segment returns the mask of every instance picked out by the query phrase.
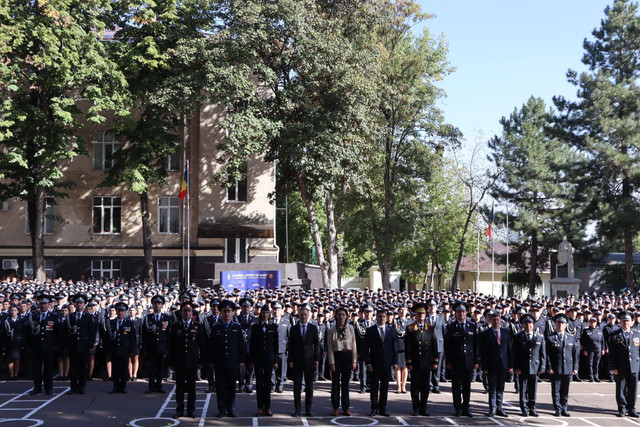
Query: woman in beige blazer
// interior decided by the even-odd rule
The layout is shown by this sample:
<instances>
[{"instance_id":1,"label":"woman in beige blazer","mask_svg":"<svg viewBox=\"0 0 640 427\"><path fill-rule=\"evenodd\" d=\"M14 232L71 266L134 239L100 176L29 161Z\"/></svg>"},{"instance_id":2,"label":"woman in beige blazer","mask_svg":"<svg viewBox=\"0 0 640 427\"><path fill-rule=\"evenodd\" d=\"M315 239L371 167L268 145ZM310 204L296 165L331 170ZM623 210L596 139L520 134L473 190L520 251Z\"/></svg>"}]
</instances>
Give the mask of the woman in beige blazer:
<instances>
[{"instance_id":1,"label":"woman in beige blazer","mask_svg":"<svg viewBox=\"0 0 640 427\"><path fill-rule=\"evenodd\" d=\"M352 371L356 370L357 362L357 352L355 334L353 327L347 323L348 315L347 310L343 307L339 307L334 314L335 320L335 324L327 331L327 355L332 377L331 401L333 408L332 416L337 416L339 411L338 409L341 403L344 416L351 416L349 409L349 383Z\"/></svg>"}]
</instances>

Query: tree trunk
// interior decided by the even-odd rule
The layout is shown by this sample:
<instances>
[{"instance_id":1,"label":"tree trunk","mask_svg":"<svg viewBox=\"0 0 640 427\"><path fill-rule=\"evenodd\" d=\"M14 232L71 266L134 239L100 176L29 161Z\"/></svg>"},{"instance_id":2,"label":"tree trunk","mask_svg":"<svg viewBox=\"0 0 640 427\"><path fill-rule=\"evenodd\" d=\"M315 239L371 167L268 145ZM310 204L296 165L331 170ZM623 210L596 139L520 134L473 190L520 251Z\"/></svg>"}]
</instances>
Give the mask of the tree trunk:
<instances>
[{"instance_id":1,"label":"tree trunk","mask_svg":"<svg viewBox=\"0 0 640 427\"><path fill-rule=\"evenodd\" d=\"M297 172L296 175L299 186L302 199L307 209L308 218L311 228L312 237L317 254L318 259L318 263L320 267L322 276L323 287L326 288L330 287L330 281L328 273L328 262L325 260L321 237L318 224L314 206L313 205L313 200L310 199L308 194L305 181L300 172Z\"/></svg>"},{"instance_id":2,"label":"tree trunk","mask_svg":"<svg viewBox=\"0 0 640 427\"><path fill-rule=\"evenodd\" d=\"M454 292L457 286L457 279L459 272L461 261L464 251L465 242L465 238L473 213L477 207L477 203L474 205L472 201L469 205L469 209L467 213L467 216L459 244L459 250L455 267L451 282L451 291Z\"/></svg>"},{"instance_id":3,"label":"tree trunk","mask_svg":"<svg viewBox=\"0 0 640 427\"><path fill-rule=\"evenodd\" d=\"M534 232L531 243L530 264L529 294L533 296L535 293L536 287L537 265L538 240L537 236L537 232Z\"/></svg>"},{"instance_id":4,"label":"tree trunk","mask_svg":"<svg viewBox=\"0 0 640 427\"><path fill-rule=\"evenodd\" d=\"M625 256L625 276L627 289L631 290L635 289L634 276L633 249L633 233L628 227L624 227L623 233ZM623 203L624 203L631 198L631 185L628 178L624 178L622 184L623 184L622 191ZM626 155L628 147L624 146L622 151Z\"/></svg>"},{"instance_id":5,"label":"tree trunk","mask_svg":"<svg viewBox=\"0 0 640 427\"><path fill-rule=\"evenodd\" d=\"M151 231L149 205L148 191L145 191L139 195L142 220L143 248L146 279L150 282L155 282L154 268L153 263L152 248Z\"/></svg>"},{"instance_id":6,"label":"tree trunk","mask_svg":"<svg viewBox=\"0 0 640 427\"><path fill-rule=\"evenodd\" d=\"M32 248L33 278L42 282L46 281L46 274L44 266L44 231L45 209L45 197L44 188L40 186L36 186L33 190L29 191L27 204L29 225Z\"/></svg>"},{"instance_id":7,"label":"tree trunk","mask_svg":"<svg viewBox=\"0 0 640 427\"><path fill-rule=\"evenodd\" d=\"M390 261L386 261L380 264L380 270L382 281L382 286L383 290L390 290L391 288L390 276L391 268L391 263Z\"/></svg>"},{"instance_id":8,"label":"tree trunk","mask_svg":"<svg viewBox=\"0 0 640 427\"><path fill-rule=\"evenodd\" d=\"M331 189L327 193L325 202L327 221L327 247L328 269L329 288L334 289L338 287L337 279L338 265L338 259L337 236L334 215L335 217L333 195Z\"/></svg>"},{"instance_id":9,"label":"tree trunk","mask_svg":"<svg viewBox=\"0 0 640 427\"><path fill-rule=\"evenodd\" d=\"M343 270L344 256L344 240L345 232L344 228L345 210L346 210L343 205L341 210L339 209L340 212L337 221L337 235L336 239L337 253L337 284L339 288L341 286L341 282ZM344 174L342 184L342 192L343 198L349 191L349 186L347 182L346 176Z\"/></svg>"}]
</instances>

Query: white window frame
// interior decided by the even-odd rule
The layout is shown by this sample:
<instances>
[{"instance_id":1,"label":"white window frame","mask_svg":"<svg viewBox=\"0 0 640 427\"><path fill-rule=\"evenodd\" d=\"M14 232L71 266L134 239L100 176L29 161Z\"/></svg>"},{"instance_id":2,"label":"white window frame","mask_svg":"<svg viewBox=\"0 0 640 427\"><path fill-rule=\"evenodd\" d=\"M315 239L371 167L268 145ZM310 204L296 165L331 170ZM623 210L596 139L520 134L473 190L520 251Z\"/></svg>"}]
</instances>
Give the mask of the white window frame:
<instances>
[{"instance_id":1,"label":"white window frame","mask_svg":"<svg viewBox=\"0 0 640 427\"><path fill-rule=\"evenodd\" d=\"M180 202L179 197L162 196L158 198L158 233L164 235L174 235L180 233ZM162 224L161 219L163 210L167 211L166 213L167 221L166 223L167 229L163 231L161 228ZM174 215L177 216L177 228L175 231L171 231L171 221L174 220ZM162 205L162 200L168 200L168 205Z\"/></svg>"},{"instance_id":2,"label":"white window frame","mask_svg":"<svg viewBox=\"0 0 640 427\"><path fill-rule=\"evenodd\" d=\"M117 140L113 132L111 130L106 132L96 132L94 135L94 155L93 164L94 170L107 170L113 167L113 156L118 151L122 149L122 142ZM107 147L111 147L111 159L106 159ZM101 155L97 155L98 151Z\"/></svg>"},{"instance_id":3,"label":"white window frame","mask_svg":"<svg viewBox=\"0 0 640 427\"><path fill-rule=\"evenodd\" d=\"M224 263L240 263L242 262L238 248L241 247L241 244L244 240L244 252L245 258L244 263L249 263L249 239L245 238L234 238L236 250L234 256L234 261L228 261L228 244L229 238L225 238L224 255Z\"/></svg>"},{"instance_id":4,"label":"white window frame","mask_svg":"<svg viewBox=\"0 0 640 427\"><path fill-rule=\"evenodd\" d=\"M158 284L162 283L165 277L171 282L174 276L177 280L179 278L180 270L179 260L158 260L156 263L156 270L157 282ZM172 264L174 264L176 268L172 268Z\"/></svg>"},{"instance_id":5,"label":"white window frame","mask_svg":"<svg viewBox=\"0 0 640 427\"><path fill-rule=\"evenodd\" d=\"M44 227L43 234L48 235L53 235L55 232L55 221L53 217L55 216L55 203L52 202L52 198L47 197L45 200L44 223ZM25 205L25 234L30 236L30 233L28 207L29 206Z\"/></svg>"},{"instance_id":6,"label":"white window frame","mask_svg":"<svg viewBox=\"0 0 640 427\"><path fill-rule=\"evenodd\" d=\"M121 234L122 230L122 198L119 196L93 196L91 212L92 212L92 227L91 229L93 234L104 235L117 235ZM119 215L120 217L120 229L118 232L108 231L110 232L98 231L93 230L94 224L95 208L98 207L101 209L101 220L100 230L104 230L105 221L105 207L111 208L110 211L110 230L113 230L114 222L114 209L119 207L120 211ZM104 201L105 198L111 198L111 205L105 205ZM95 205L95 199L98 198L103 199L100 205ZM119 199L121 203L118 205L114 205L114 200Z\"/></svg>"},{"instance_id":7,"label":"white window frame","mask_svg":"<svg viewBox=\"0 0 640 427\"><path fill-rule=\"evenodd\" d=\"M27 276L32 279L34 277L33 268L33 259L27 259L23 261L23 276ZM45 270L45 274L47 278L53 278L54 270L54 259L45 259L44 262Z\"/></svg>"},{"instance_id":8,"label":"white window frame","mask_svg":"<svg viewBox=\"0 0 640 427\"><path fill-rule=\"evenodd\" d=\"M98 259L91 261L91 276L95 278L99 278L103 277L112 279L121 276L121 260L110 260ZM99 263L99 268L94 268L95 263ZM104 274L108 273L109 275Z\"/></svg>"},{"instance_id":9,"label":"white window frame","mask_svg":"<svg viewBox=\"0 0 640 427\"><path fill-rule=\"evenodd\" d=\"M179 171L181 170L180 165L181 161L180 160L180 152L175 152L177 153L168 154L165 159L165 166L167 171Z\"/></svg>"}]
</instances>

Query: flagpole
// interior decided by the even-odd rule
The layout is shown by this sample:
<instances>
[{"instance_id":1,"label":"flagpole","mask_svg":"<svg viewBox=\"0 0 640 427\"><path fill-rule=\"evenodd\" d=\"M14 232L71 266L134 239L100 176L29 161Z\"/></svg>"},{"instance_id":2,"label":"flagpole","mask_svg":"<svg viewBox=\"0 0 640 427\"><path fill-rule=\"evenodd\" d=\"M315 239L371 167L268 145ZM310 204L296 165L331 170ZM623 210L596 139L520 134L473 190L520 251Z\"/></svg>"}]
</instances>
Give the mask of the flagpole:
<instances>
[{"instance_id":1,"label":"flagpole","mask_svg":"<svg viewBox=\"0 0 640 427\"><path fill-rule=\"evenodd\" d=\"M495 292L494 287L495 264L495 239L493 236L493 232L491 237L492 241L492 292Z\"/></svg>"},{"instance_id":2,"label":"flagpole","mask_svg":"<svg viewBox=\"0 0 640 427\"><path fill-rule=\"evenodd\" d=\"M187 202L186 206L187 212L187 257L187 275L186 286L189 286L191 282L190 281L190 225L191 221L190 212L190 180L189 173L190 175L189 164L188 158L186 162L187 168L187 178L186 176L187 184L187 194L186 198Z\"/></svg>"},{"instance_id":3,"label":"flagpole","mask_svg":"<svg viewBox=\"0 0 640 427\"><path fill-rule=\"evenodd\" d=\"M476 283L476 287L475 291L477 292L479 291L480 271L480 226L478 222L477 227L477 272Z\"/></svg>"},{"instance_id":4,"label":"flagpole","mask_svg":"<svg viewBox=\"0 0 640 427\"><path fill-rule=\"evenodd\" d=\"M507 288L509 284L509 239L510 235L509 226L509 216L508 203L506 206L506 228L507 233L506 254L506 278Z\"/></svg>"}]
</instances>

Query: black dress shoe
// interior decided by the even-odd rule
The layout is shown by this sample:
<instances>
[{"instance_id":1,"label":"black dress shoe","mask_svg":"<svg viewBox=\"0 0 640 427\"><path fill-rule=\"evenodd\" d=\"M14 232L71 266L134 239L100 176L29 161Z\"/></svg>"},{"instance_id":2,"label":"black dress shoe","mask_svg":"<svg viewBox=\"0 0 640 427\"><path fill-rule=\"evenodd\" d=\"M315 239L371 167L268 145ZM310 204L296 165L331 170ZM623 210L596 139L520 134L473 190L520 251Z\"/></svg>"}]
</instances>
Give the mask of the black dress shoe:
<instances>
[{"instance_id":1,"label":"black dress shoe","mask_svg":"<svg viewBox=\"0 0 640 427\"><path fill-rule=\"evenodd\" d=\"M508 416L502 409L498 409L497 411L496 409L496 415L503 417L508 417Z\"/></svg>"},{"instance_id":2,"label":"black dress shoe","mask_svg":"<svg viewBox=\"0 0 640 427\"><path fill-rule=\"evenodd\" d=\"M66 394L71 395L77 394L76 393L76 391L72 389Z\"/></svg>"},{"instance_id":3,"label":"black dress shoe","mask_svg":"<svg viewBox=\"0 0 640 427\"><path fill-rule=\"evenodd\" d=\"M300 417L301 415L300 410L295 410L293 414L293 417Z\"/></svg>"},{"instance_id":4,"label":"black dress shoe","mask_svg":"<svg viewBox=\"0 0 640 427\"><path fill-rule=\"evenodd\" d=\"M528 411L525 409L521 409L521 415L525 417L529 416L528 415Z\"/></svg>"},{"instance_id":5,"label":"black dress shoe","mask_svg":"<svg viewBox=\"0 0 640 427\"><path fill-rule=\"evenodd\" d=\"M424 416L430 416L430 413L426 410L421 410L420 412L419 410L419 415Z\"/></svg>"},{"instance_id":6,"label":"black dress shoe","mask_svg":"<svg viewBox=\"0 0 640 427\"><path fill-rule=\"evenodd\" d=\"M223 418L225 416L225 412L223 411L219 411L218 414L218 418Z\"/></svg>"},{"instance_id":7,"label":"black dress shoe","mask_svg":"<svg viewBox=\"0 0 640 427\"><path fill-rule=\"evenodd\" d=\"M455 417L459 417L461 415L461 411L459 410L455 410L454 415Z\"/></svg>"},{"instance_id":8,"label":"black dress shoe","mask_svg":"<svg viewBox=\"0 0 640 427\"><path fill-rule=\"evenodd\" d=\"M486 417L491 417L495 416L495 412L491 411L490 411L484 415L486 415Z\"/></svg>"},{"instance_id":9,"label":"black dress shoe","mask_svg":"<svg viewBox=\"0 0 640 427\"><path fill-rule=\"evenodd\" d=\"M464 410L463 412L462 410L462 415L467 417L469 418L473 418L473 414L469 411L471 410Z\"/></svg>"},{"instance_id":10,"label":"black dress shoe","mask_svg":"<svg viewBox=\"0 0 640 427\"><path fill-rule=\"evenodd\" d=\"M626 416L626 415L625 411L620 411L615 415L618 417L622 417Z\"/></svg>"},{"instance_id":11,"label":"black dress shoe","mask_svg":"<svg viewBox=\"0 0 640 427\"><path fill-rule=\"evenodd\" d=\"M78 389L77 392L77 394L82 395L86 394L85 393L84 389Z\"/></svg>"},{"instance_id":12,"label":"black dress shoe","mask_svg":"<svg viewBox=\"0 0 640 427\"><path fill-rule=\"evenodd\" d=\"M598 378L597 378L593 380L597 383L600 383L602 381Z\"/></svg>"},{"instance_id":13,"label":"black dress shoe","mask_svg":"<svg viewBox=\"0 0 640 427\"><path fill-rule=\"evenodd\" d=\"M562 411L556 410L554 414L554 416L559 417L561 416L561 412Z\"/></svg>"},{"instance_id":14,"label":"black dress shoe","mask_svg":"<svg viewBox=\"0 0 640 427\"><path fill-rule=\"evenodd\" d=\"M227 415L232 418L236 417L236 412L234 411L227 411Z\"/></svg>"},{"instance_id":15,"label":"black dress shoe","mask_svg":"<svg viewBox=\"0 0 640 427\"><path fill-rule=\"evenodd\" d=\"M415 410L411 412L411 416L418 416L418 411L415 411Z\"/></svg>"},{"instance_id":16,"label":"black dress shoe","mask_svg":"<svg viewBox=\"0 0 640 427\"><path fill-rule=\"evenodd\" d=\"M439 388L440 387L435 387L432 391L432 393L436 394L440 394L441 392Z\"/></svg>"},{"instance_id":17,"label":"black dress shoe","mask_svg":"<svg viewBox=\"0 0 640 427\"><path fill-rule=\"evenodd\" d=\"M388 417L391 415L385 410L383 411L379 411L378 414L382 416Z\"/></svg>"},{"instance_id":18,"label":"black dress shoe","mask_svg":"<svg viewBox=\"0 0 640 427\"><path fill-rule=\"evenodd\" d=\"M118 392L118 390L114 388L112 390L107 393L112 394L114 394Z\"/></svg>"},{"instance_id":19,"label":"black dress shoe","mask_svg":"<svg viewBox=\"0 0 640 427\"><path fill-rule=\"evenodd\" d=\"M276 393L283 393L283 388L277 388L276 391Z\"/></svg>"},{"instance_id":20,"label":"black dress shoe","mask_svg":"<svg viewBox=\"0 0 640 427\"><path fill-rule=\"evenodd\" d=\"M574 375L572 379L573 381L578 382L582 382L582 380L576 375Z\"/></svg>"},{"instance_id":21,"label":"black dress shoe","mask_svg":"<svg viewBox=\"0 0 640 427\"><path fill-rule=\"evenodd\" d=\"M568 411L564 410L562 412L561 410L561 415L565 417L570 417L570 413Z\"/></svg>"},{"instance_id":22,"label":"black dress shoe","mask_svg":"<svg viewBox=\"0 0 640 427\"><path fill-rule=\"evenodd\" d=\"M534 409L530 409L529 412L529 416L536 417L538 417L539 416L536 410Z\"/></svg>"},{"instance_id":23,"label":"black dress shoe","mask_svg":"<svg viewBox=\"0 0 640 427\"><path fill-rule=\"evenodd\" d=\"M176 412L173 417L175 419L177 419L184 416L183 412Z\"/></svg>"},{"instance_id":24,"label":"black dress shoe","mask_svg":"<svg viewBox=\"0 0 640 427\"><path fill-rule=\"evenodd\" d=\"M376 414L376 410L374 409L372 409L368 414L369 417L374 417Z\"/></svg>"},{"instance_id":25,"label":"black dress shoe","mask_svg":"<svg viewBox=\"0 0 640 427\"><path fill-rule=\"evenodd\" d=\"M313 417L313 415L311 411L310 410L306 410L305 412L305 416L308 417Z\"/></svg>"},{"instance_id":26,"label":"black dress shoe","mask_svg":"<svg viewBox=\"0 0 640 427\"><path fill-rule=\"evenodd\" d=\"M48 396L51 396L53 394L51 390L45 390L45 393L44 394Z\"/></svg>"},{"instance_id":27,"label":"black dress shoe","mask_svg":"<svg viewBox=\"0 0 640 427\"><path fill-rule=\"evenodd\" d=\"M150 389L149 389L145 391L145 394L150 394L154 392L154 390Z\"/></svg>"},{"instance_id":28,"label":"black dress shoe","mask_svg":"<svg viewBox=\"0 0 640 427\"><path fill-rule=\"evenodd\" d=\"M192 418L196 418L195 413L193 412L188 412L187 415L187 417Z\"/></svg>"},{"instance_id":29,"label":"black dress shoe","mask_svg":"<svg viewBox=\"0 0 640 427\"><path fill-rule=\"evenodd\" d=\"M627 416L631 417L632 418L640 418L640 415L634 410L632 410L628 412Z\"/></svg>"}]
</instances>

